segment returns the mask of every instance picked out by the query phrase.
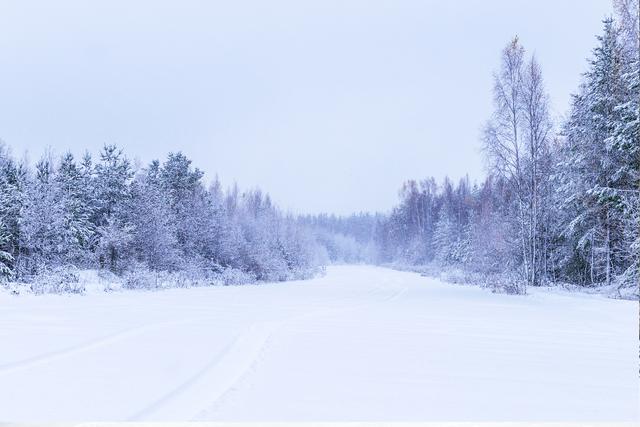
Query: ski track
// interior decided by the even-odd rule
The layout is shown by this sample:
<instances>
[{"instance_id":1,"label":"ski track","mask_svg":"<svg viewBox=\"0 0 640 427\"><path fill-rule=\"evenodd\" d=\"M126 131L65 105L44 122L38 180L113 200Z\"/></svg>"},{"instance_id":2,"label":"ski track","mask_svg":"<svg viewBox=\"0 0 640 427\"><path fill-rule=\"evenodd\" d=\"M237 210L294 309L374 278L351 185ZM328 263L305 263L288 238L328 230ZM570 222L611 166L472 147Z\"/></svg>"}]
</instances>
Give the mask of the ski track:
<instances>
[{"instance_id":1,"label":"ski track","mask_svg":"<svg viewBox=\"0 0 640 427\"><path fill-rule=\"evenodd\" d=\"M192 323L195 319L185 319L183 320L157 323L128 328L110 335L78 345L50 352L36 356L0 365L0 375L3 375L35 366L52 362L58 359L75 356L84 352L92 351L96 349L116 343L122 340L143 334L148 331L156 329L161 329L170 326Z\"/></svg>"},{"instance_id":2,"label":"ski track","mask_svg":"<svg viewBox=\"0 0 640 427\"><path fill-rule=\"evenodd\" d=\"M289 318L282 322L267 322L255 323L246 331L238 336L233 344L224 349L222 353L213 358L207 365L182 384L168 393L162 398L129 418L129 421L152 420L194 420L206 413L208 408L214 407L219 399L246 377L247 373L255 366L267 343L275 331L286 324L315 317L329 316L334 314L362 309L372 304L388 302L398 298L408 289L404 287L377 301L372 301L344 308L316 310L310 313ZM215 384L204 392L204 396L195 395L190 389L202 383ZM376 297L380 294L388 294L383 285L368 295ZM187 405L191 408L185 413L183 408ZM194 401L203 403L194 405Z\"/></svg>"},{"instance_id":3,"label":"ski track","mask_svg":"<svg viewBox=\"0 0 640 427\"><path fill-rule=\"evenodd\" d=\"M264 353L266 345L271 338L276 329L283 328L290 324L301 320L333 315L350 311L354 311L363 309L374 304L389 302L398 299L407 291L407 287L403 287L394 291L389 295L378 301L372 301L345 308L317 310L313 312L302 315L296 316L278 324L277 328L273 328L268 335L263 338L260 350L254 353L252 363L246 365L243 374L236 377L235 382L229 384L224 391L217 392L206 406L199 411L195 416L187 418L192 421L198 421L207 419L215 411L219 401L223 399L232 389L235 386L241 383L251 383L246 378L251 369L256 367L260 355ZM379 287L368 295L377 295L381 293L385 293L383 287ZM385 284L390 283L387 280Z\"/></svg>"},{"instance_id":4,"label":"ski track","mask_svg":"<svg viewBox=\"0 0 640 427\"><path fill-rule=\"evenodd\" d=\"M205 366L184 382L161 398L129 418L128 421L152 420L180 420L191 419L205 407L215 401L228 390L251 368L269 337L279 324L275 322L254 323L247 331L240 334L234 342L217 355Z\"/></svg>"}]
</instances>

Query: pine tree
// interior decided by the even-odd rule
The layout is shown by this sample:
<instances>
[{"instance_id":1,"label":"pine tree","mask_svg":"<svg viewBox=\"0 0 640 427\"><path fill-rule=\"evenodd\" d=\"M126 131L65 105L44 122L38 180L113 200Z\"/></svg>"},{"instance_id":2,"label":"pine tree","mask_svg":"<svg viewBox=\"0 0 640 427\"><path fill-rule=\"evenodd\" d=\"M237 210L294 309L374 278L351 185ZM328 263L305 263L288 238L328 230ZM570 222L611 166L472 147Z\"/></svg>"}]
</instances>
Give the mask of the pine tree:
<instances>
[{"instance_id":1,"label":"pine tree","mask_svg":"<svg viewBox=\"0 0 640 427\"><path fill-rule=\"evenodd\" d=\"M64 256L66 248L64 239L65 229L63 208L60 197L60 190L55 181L55 172L51 154L49 152L37 162L35 175L27 184L26 197L21 220L21 227L20 244L23 257L22 273L29 274L34 274L64 262Z\"/></svg>"},{"instance_id":2,"label":"pine tree","mask_svg":"<svg viewBox=\"0 0 640 427\"><path fill-rule=\"evenodd\" d=\"M132 239L133 226L128 222L127 213L130 209L131 197L131 180L133 173L130 163L115 145L107 145L102 149L100 162L95 166L95 173L94 188L96 196L96 214L95 219L97 228L95 233L96 241L92 243L96 248L100 268L106 267L113 271L120 271L124 268L123 261L127 259L126 255L131 249L129 245Z\"/></svg>"},{"instance_id":3,"label":"pine tree","mask_svg":"<svg viewBox=\"0 0 640 427\"><path fill-rule=\"evenodd\" d=\"M600 44L594 51L594 55L579 94L574 97L570 116L564 131L566 141L563 168L564 183L562 190L566 196L565 206L574 212L565 233L578 251L580 262L588 271L587 277L590 283L604 282L610 285L619 263L619 253L615 250L622 236L621 219L624 215L617 184L620 165L628 164L614 148L611 138L622 119L619 105L624 103L623 65L624 59L617 31L611 18L604 21L604 34L598 38Z\"/></svg>"},{"instance_id":4,"label":"pine tree","mask_svg":"<svg viewBox=\"0 0 640 427\"><path fill-rule=\"evenodd\" d=\"M446 212L441 212L441 215L436 224L434 234L433 242L436 261L443 265L447 265L455 263L458 259L456 255L456 249L458 241L458 233L454 224Z\"/></svg>"},{"instance_id":5,"label":"pine tree","mask_svg":"<svg viewBox=\"0 0 640 427\"><path fill-rule=\"evenodd\" d=\"M13 271L12 266L13 262L13 258L8 249L7 245L9 241L9 235L4 224L0 218L0 281L13 277Z\"/></svg>"},{"instance_id":6,"label":"pine tree","mask_svg":"<svg viewBox=\"0 0 640 427\"><path fill-rule=\"evenodd\" d=\"M198 205L202 205L204 190L200 181L203 175L200 170L192 168L191 161L184 155L178 152L169 154L167 159L159 170L159 179L163 190L168 200L172 216L172 226L175 230L177 243L183 254L187 258L194 258L197 254L201 235L198 231L198 223L201 218Z\"/></svg>"},{"instance_id":7,"label":"pine tree","mask_svg":"<svg viewBox=\"0 0 640 427\"><path fill-rule=\"evenodd\" d=\"M627 57L625 71L622 77L625 92L624 101L615 108L618 120L614 126L613 133L606 141L609 150L614 153L617 160L611 180L612 191L615 203L618 207L617 211L621 216L619 221L622 229L622 236L618 244L614 249L619 255L621 273L618 278L619 286L636 286L640 281L640 103L638 94L640 93L640 63L636 54L635 59Z\"/></svg>"},{"instance_id":8,"label":"pine tree","mask_svg":"<svg viewBox=\"0 0 640 427\"><path fill-rule=\"evenodd\" d=\"M132 186L132 201L129 219L133 229L132 245L140 260L150 268L156 270L174 270L180 264L175 232L171 218L171 213L167 196L162 190L159 174L159 161L153 161L147 170L138 176Z\"/></svg>"},{"instance_id":9,"label":"pine tree","mask_svg":"<svg viewBox=\"0 0 640 427\"><path fill-rule=\"evenodd\" d=\"M94 190L96 195L97 207L96 225L100 226L106 224L112 216L121 216L126 208L126 204L130 199L130 182L134 175L129 160L125 158L121 150L114 145L105 145L100 156L100 161L95 167L95 181Z\"/></svg>"},{"instance_id":10,"label":"pine tree","mask_svg":"<svg viewBox=\"0 0 640 427\"><path fill-rule=\"evenodd\" d=\"M5 264L9 265L15 274L20 266L22 250L20 245L22 232L22 222L24 215L24 209L26 194L27 181L25 167L21 164L16 164L11 157L3 142L0 140L0 220L4 225L4 230L6 241L3 246L5 251L11 256L12 260L9 262L5 256Z\"/></svg>"},{"instance_id":11,"label":"pine tree","mask_svg":"<svg viewBox=\"0 0 640 427\"><path fill-rule=\"evenodd\" d=\"M72 153L67 153L62 158L56 172L55 179L59 192L59 202L62 206L63 223L62 238L66 254L69 261L85 258L85 254L96 229L91 221L93 211L89 195L91 191L82 170L76 164Z\"/></svg>"}]
</instances>

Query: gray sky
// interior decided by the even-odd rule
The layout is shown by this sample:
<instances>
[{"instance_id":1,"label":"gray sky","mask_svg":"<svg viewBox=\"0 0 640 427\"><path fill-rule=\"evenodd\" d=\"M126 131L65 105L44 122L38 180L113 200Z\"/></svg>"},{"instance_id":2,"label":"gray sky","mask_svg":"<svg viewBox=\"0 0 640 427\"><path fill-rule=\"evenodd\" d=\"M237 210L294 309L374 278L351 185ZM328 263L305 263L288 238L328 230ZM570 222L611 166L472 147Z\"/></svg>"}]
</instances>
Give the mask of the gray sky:
<instances>
[{"instance_id":1,"label":"gray sky","mask_svg":"<svg viewBox=\"0 0 640 427\"><path fill-rule=\"evenodd\" d=\"M481 126L491 113L492 72L498 65L501 48L517 33L528 52L535 52L542 65L555 115L563 114L579 82L604 16L611 13L610 0L360 1L335 0L301 1L58 1L0 0L0 137L12 147L14 155L35 160L49 146L59 155L68 149L79 155L86 149L96 154L105 142L120 144L129 156L145 163L154 158L164 158L169 151L182 151L211 177L217 172L226 186L236 181L243 188L261 186L284 208L300 212L348 213L361 210L386 211L396 202L398 188L405 179L448 175L456 180L467 172L473 180L485 176L478 143Z\"/></svg>"}]
</instances>

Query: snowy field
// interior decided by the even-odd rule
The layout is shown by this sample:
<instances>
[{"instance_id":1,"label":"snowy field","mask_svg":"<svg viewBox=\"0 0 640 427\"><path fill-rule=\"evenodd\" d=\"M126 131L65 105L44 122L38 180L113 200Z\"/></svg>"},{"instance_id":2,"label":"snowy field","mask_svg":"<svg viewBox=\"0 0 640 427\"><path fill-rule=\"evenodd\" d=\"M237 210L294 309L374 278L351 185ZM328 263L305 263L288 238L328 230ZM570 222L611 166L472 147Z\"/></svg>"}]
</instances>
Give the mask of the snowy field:
<instances>
[{"instance_id":1,"label":"snowy field","mask_svg":"<svg viewBox=\"0 0 640 427\"><path fill-rule=\"evenodd\" d=\"M364 266L329 267L326 277L309 281L247 286L182 289L154 292L130 291L80 296L0 296L0 421L202 420L275 421L493 421L504 420L557 421L604 420L632 421L639 419L638 338L638 303L594 296L537 290L526 297L493 294L481 288L445 284L417 274Z\"/></svg>"}]
</instances>

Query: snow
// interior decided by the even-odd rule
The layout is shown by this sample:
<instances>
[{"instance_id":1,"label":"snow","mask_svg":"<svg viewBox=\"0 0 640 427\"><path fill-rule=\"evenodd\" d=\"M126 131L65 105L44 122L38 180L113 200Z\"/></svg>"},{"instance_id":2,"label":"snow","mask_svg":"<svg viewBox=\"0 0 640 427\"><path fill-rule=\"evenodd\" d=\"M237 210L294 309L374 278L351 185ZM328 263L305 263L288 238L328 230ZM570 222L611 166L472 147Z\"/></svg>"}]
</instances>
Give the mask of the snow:
<instances>
[{"instance_id":1,"label":"snow","mask_svg":"<svg viewBox=\"0 0 640 427\"><path fill-rule=\"evenodd\" d=\"M453 285L412 273L367 266L333 266L324 278L275 284L165 290L160 292L132 291L66 296L0 295L0 421L48 421L193 420L248 421L639 421L638 335L638 303L588 295L534 289L528 297L494 294L478 287Z\"/></svg>"}]
</instances>

